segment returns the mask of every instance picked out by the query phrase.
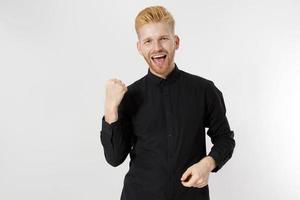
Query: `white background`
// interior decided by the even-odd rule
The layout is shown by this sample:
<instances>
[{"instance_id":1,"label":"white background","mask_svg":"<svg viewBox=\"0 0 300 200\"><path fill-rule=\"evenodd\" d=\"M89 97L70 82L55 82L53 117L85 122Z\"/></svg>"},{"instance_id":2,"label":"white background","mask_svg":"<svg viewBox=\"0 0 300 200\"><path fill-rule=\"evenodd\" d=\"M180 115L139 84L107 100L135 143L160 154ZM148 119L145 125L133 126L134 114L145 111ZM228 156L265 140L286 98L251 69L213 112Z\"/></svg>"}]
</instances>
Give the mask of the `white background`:
<instances>
[{"instance_id":1,"label":"white background","mask_svg":"<svg viewBox=\"0 0 300 200\"><path fill-rule=\"evenodd\" d=\"M0 121L0 199L11 200L24 199L37 200L70 199L75 200L120 199L124 176L128 169L129 156L121 166L115 168L106 163L100 140L101 117L104 111L104 103L105 81L114 76L129 84L145 75L148 67L136 49L136 36L134 30L134 19L139 10L147 6L159 4L165 6L173 15L176 21L176 32L181 38L180 47L176 53L175 61L182 70L213 80L224 96L230 126L235 131L236 146L232 159L217 173L211 175L209 181L211 199L256 200L297 200L300 196L299 172L300 160L299 130L300 94L300 1L269 1L265 0L249 1L228 0L192 1L154 1L147 3L141 1L57 0L48 1L34 0L0 0Z\"/></svg>"}]
</instances>

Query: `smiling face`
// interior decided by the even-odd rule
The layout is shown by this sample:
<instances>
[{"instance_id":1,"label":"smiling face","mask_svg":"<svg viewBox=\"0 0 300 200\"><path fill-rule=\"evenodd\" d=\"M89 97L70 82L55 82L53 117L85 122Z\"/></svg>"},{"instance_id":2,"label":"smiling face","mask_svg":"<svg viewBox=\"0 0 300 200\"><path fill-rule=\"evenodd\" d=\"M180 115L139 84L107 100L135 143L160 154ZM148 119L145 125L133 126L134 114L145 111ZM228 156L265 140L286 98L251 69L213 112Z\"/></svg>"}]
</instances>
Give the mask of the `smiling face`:
<instances>
[{"instance_id":1,"label":"smiling face","mask_svg":"<svg viewBox=\"0 0 300 200\"><path fill-rule=\"evenodd\" d=\"M153 22L142 25L138 30L138 39L137 46L139 53L143 56L145 60L148 64L151 72L163 78L165 78L169 72L173 70L174 64L174 60L175 52L179 47L179 36L175 35L170 27L167 23L163 22Z\"/></svg>"}]
</instances>

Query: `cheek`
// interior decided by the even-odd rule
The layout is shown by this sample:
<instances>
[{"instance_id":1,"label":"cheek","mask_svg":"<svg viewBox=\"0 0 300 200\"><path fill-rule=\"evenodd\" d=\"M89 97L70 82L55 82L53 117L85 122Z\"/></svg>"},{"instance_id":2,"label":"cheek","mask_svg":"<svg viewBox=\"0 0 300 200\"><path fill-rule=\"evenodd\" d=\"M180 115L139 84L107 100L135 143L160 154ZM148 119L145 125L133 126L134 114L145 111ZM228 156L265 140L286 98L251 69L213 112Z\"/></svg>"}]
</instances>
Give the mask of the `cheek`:
<instances>
[{"instance_id":1,"label":"cheek","mask_svg":"<svg viewBox=\"0 0 300 200\"><path fill-rule=\"evenodd\" d=\"M175 45L173 43L170 43L166 44L163 46L164 48L165 49L170 53L174 51L175 49Z\"/></svg>"},{"instance_id":2,"label":"cheek","mask_svg":"<svg viewBox=\"0 0 300 200\"><path fill-rule=\"evenodd\" d=\"M149 56L148 55L148 52L146 48L143 48L141 51L142 55L145 57Z\"/></svg>"},{"instance_id":3,"label":"cheek","mask_svg":"<svg viewBox=\"0 0 300 200\"><path fill-rule=\"evenodd\" d=\"M147 56L149 55L150 51L150 47L145 47L143 51L143 54Z\"/></svg>"}]
</instances>

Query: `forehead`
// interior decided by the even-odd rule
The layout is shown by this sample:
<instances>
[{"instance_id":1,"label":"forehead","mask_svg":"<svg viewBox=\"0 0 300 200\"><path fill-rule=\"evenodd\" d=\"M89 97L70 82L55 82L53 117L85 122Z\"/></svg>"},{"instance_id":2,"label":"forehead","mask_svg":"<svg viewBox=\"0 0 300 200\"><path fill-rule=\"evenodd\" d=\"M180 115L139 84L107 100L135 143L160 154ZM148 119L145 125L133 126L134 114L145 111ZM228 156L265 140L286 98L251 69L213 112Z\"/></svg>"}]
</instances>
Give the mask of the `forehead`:
<instances>
[{"instance_id":1,"label":"forehead","mask_svg":"<svg viewBox=\"0 0 300 200\"><path fill-rule=\"evenodd\" d=\"M138 34L140 39L149 38L155 38L159 37L163 35L172 35L172 31L170 26L167 23L163 22L158 22L152 23L154 22L150 23L149 23L142 26L138 29Z\"/></svg>"}]
</instances>

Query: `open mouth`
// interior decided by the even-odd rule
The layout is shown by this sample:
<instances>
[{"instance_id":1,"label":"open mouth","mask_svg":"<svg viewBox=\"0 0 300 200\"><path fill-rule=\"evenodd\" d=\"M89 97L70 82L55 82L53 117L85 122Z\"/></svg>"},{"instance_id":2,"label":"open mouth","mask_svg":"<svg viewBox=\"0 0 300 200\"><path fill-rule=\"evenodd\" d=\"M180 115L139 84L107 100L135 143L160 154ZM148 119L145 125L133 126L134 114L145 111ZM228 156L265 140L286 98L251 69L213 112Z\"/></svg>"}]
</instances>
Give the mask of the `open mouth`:
<instances>
[{"instance_id":1,"label":"open mouth","mask_svg":"<svg viewBox=\"0 0 300 200\"><path fill-rule=\"evenodd\" d=\"M151 58L156 65L161 66L164 64L165 60L167 55L165 54L159 54L161 55L156 55L151 57Z\"/></svg>"}]
</instances>

